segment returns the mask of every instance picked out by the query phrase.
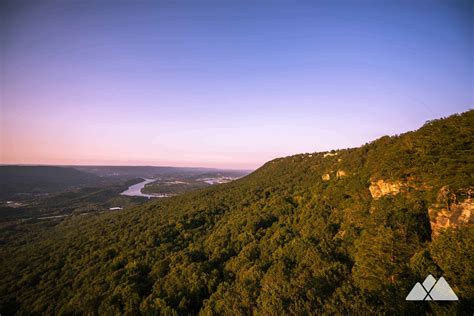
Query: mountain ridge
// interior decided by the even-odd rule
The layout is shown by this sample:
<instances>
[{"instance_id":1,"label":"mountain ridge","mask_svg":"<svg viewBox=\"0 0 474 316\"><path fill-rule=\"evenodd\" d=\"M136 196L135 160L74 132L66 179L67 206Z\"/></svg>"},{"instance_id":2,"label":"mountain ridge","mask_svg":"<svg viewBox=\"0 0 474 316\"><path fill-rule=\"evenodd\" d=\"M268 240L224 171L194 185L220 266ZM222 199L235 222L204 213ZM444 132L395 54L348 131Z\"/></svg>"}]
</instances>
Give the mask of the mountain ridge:
<instances>
[{"instance_id":1,"label":"mountain ridge","mask_svg":"<svg viewBox=\"0 0 474 316\"><path fill-rule=\"evenodd\" d=\"M2 261L0 275L5 282L0 286L1 311L7 313L102 314L196 314L207 315L373 313L397 314L418 313L473 313L474 273L473 260L474 229L471 216L465 221L439 228L433 225L439 213L459 213L460 204L470 200L474 169L474 110L429 122L418 130L391 137L386 136L360 147L320 153L299 154L270 161L249 175L232 182L149 203L123 212L86 218L67 219L49 228L30 229L33 233L17 233L23 226L9 228L8 233L2 232ZM404 301L406 295L417 281L429 275L445 277L461 300L447 305L434 302L426 306ZM380 182L392 186L375 199L369 187Z\"/></svg>"}]
</instances>

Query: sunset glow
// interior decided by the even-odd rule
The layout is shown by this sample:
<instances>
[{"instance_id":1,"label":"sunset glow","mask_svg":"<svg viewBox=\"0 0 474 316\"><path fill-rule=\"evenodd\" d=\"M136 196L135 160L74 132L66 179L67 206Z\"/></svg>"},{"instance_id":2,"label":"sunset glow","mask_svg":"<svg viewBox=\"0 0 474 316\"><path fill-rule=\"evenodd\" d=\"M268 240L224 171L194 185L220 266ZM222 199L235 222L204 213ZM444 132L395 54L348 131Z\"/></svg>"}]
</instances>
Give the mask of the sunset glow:
<instances>
[{"instance_id":1,"label":"sunset glow","mask_svg":"<svg viewBox=\"0 0 474 316\"><path fill-rule=\"evenodd\" d=\"M229 5L211 1L199 6L190 2L119 2L115 7L88 2L64 2L44 3L26 2L3 4L1 35L1 164L68 164L196 166L230 168L256 168L271 159L292 154L358 146L386 134L392 135L418 127L427 120L466 110L473 107L473 23L468 2L440 2L385 4L358 5L302 2L298 5L240 2Z\"/></svg>"}]
</instances>

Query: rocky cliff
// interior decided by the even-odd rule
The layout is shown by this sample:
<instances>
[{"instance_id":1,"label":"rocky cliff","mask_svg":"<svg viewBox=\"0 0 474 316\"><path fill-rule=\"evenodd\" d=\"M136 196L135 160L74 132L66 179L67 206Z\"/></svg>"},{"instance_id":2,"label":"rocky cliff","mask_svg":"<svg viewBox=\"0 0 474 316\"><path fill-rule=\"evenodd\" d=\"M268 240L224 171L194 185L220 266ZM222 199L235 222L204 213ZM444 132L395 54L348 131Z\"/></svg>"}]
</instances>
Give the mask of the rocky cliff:
<instances>
[{"instance_id":1,"label":"rocky cliff","mask_svg":"<svg viewBox=\"0 0 474 316\"><path fill-rule=\"evenodd\" d=\"M386 195L396 195L401 192L401 190L407 185L399 181L393 181L377 180L379 181L375 181L371 182L371 184L369 188L371 194L374 199L378 199Z\"/></svg>"},{"instance_id":2,"label":"rocky cliff","mask_svg":"<svg viewBox=\"0 0 474 316\"><path fill-rule=\"evenodd\" d=\"M474 191L472 188L465 190L463 195L467 196L463 201L459 201L458 195L453 192L446 186L441 188L438 194L437 203L433 204L429 209L430 222L433 236L438 236L441 230L452 227L457 228L464 225L474 223L474 219L472 215L474 212L474 199L470 198Z\"/></svg>"}]
</instances>

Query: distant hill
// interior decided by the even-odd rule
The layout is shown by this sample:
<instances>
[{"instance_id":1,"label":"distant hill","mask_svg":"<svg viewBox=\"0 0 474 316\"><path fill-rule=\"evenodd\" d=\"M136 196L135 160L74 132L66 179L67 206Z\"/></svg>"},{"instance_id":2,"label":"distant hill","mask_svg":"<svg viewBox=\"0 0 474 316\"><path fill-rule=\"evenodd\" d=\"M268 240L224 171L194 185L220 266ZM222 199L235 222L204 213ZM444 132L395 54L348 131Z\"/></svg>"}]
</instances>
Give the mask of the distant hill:
<instances>
[{"instance_id":1,"label":"distant hill","mask_svg":"<svg viewBox=\"0 0 474 316\"><path fill-rule=\"evenodd\" d=\"M240 177L249 173L251 171L241 170L229 170L206 168L167 167L145 166L30 166L4 165L0 167L0 199L11 199L45 193L49 193L66 190L77 187L91 186L95 186L139 178L188 179L192 179L210 177L227 176Z\"/></svg>"},{"instance_id":2,"label":"distant hill","mask_svg":"<svg viewBox=\"0 0 474 316\"><path fill-rule=\"evenodd\" d=\"M250 173L250 171L244 170L229 170L210 168L200 168L178 167L152 166L71 166L79 170L91 173L100 176L124 176L133 177L156 178L162 177L167 178L173 177L180 178L189 178L203 176L210 174L213 175L220 173L242 176Z\"/></svg>"},{"instance_id":3,"label":"distant hill","mask_svg":"<svg viewBox=\"0 0 474 316\"><path fill-rule=\"evenodd\" d=\"M0 308L1 314L53 314L214 315L361 315L474 314L474 225L473 221L474 163L474 110L462 114L428 122L420 130L390 137L386 136L358 148L301 154L273 160L251 174L235 181L165 199L155 201L118 213L67 219L58 224L10 225L1 232ZM443 275L460 300L451 302L412 302L404 300L412 287L430 274L437 279Z\"/></svg>"},{"instance_id":4,"label":"distant hill","mask_svg":"<svg viewBox=\"0 0 474 316\"><path fill-rule=\"evenodd\" d=\"M95 184L99 179L98 176L68 167L44 166L10 166L5 165L0 167L0 198L8 198L13 197L18 194L39 193L43 193L66 189L72 187Z\"/></svg>"}]
</instances>

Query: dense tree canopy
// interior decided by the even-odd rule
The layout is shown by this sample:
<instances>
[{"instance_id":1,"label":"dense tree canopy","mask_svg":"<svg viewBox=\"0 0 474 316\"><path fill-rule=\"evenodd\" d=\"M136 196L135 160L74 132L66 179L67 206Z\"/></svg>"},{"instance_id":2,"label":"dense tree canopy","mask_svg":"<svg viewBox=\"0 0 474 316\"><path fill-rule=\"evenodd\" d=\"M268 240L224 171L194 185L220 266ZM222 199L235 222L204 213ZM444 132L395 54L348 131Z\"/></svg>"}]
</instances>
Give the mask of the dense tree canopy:
<instances>
[{"instance_id":1,"label":"dense tree canopy","mask_svg":"<svg viewBox=\"0 0 474 316\"><path fill-rule=\"evenodd\" d=\"M0 308L2 314L33 314L224 315L345 314L474 313L474 228L471 222L461 227L445 229L436 237L432 234L428 209L439 200L439 191L446 186L461 202L467 198L469 188L473 188L474 160L474 110L463 114L429 122L419 130L393 137L384 137L359 148L334 151L332 156L324 153L302 154L273 160L248 176L233 182L151 202L122 212L92 216L80 216L49 222L15 223L1 227ZM444 275L460 299L456 302L406 302L405 298L412 286L430 273L437 278ZM371 182L379 179L398 181L408 184L402 192L374 199L369 190ZM321 179L327 173L330 180Z\"/></svg>"}]
</instances>

